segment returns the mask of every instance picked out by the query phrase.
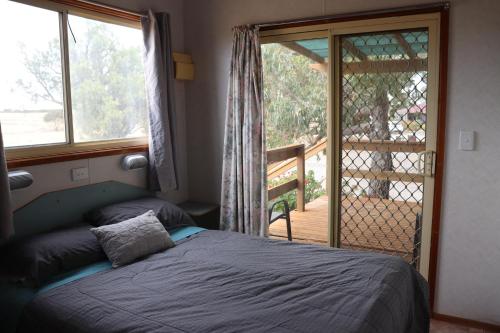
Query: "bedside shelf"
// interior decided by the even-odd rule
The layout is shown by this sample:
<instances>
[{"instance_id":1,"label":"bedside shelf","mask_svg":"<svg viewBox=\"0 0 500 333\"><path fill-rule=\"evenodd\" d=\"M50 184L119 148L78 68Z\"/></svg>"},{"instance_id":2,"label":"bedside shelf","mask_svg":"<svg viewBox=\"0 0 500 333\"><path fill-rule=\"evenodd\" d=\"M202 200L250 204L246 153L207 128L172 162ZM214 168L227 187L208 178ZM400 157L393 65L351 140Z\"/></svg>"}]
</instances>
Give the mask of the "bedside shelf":
<instances>
[{"instance_id":1,"label":"bedside shelf","mask_svg":"<svg viewBox=\"0 0 500 333\"><path fill-rule=\"evenodd\" d=\"M181 208L189 214L197 224L200 227L213 230L218 230L219 226L220 206L216 204L204 203L191 201L187 201L178 205Z\"/></svg>"}]
</instances>

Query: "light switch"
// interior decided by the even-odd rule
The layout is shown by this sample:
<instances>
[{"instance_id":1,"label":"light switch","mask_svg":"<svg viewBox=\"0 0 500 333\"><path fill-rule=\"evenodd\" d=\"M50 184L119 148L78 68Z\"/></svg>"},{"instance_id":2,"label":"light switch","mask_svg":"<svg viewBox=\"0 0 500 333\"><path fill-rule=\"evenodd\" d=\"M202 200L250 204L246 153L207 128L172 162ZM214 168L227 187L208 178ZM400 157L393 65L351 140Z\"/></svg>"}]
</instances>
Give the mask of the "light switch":
<instances>
[{"instance_id":1,"label":"light switch","mask_svg":"<svg viewBox=\"0 0 500 333\"><path fill-rule=\"evenodd\" d=\"M474 150L474 131L470 131L460 130L459 143L459 150L468 151Z\"/></svg>"},{"instance_id":2,"label":"light switch","mask_svg":"<svg viewBox=\"0 0 500 333\"><path fill-rule=\"evenodd\" d=\"M76 168L71 170L72 177L72 181L77 181L84 180L89 178L88 169L88 168L83 167L85 168Z\"/></svg>"}]
</instances>

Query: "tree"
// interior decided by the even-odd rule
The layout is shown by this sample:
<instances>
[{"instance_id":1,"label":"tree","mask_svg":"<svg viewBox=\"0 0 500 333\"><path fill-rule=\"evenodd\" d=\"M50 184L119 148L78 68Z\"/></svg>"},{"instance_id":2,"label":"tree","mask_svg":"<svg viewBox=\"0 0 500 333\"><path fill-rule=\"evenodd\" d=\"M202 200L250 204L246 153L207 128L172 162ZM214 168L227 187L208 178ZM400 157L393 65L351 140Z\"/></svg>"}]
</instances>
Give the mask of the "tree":
<instances>
[{"instance_id":1,"label":"tree","mask_svg":"<svg viewBox=\"0 0 500 333\"><path fill-rule=\"evenodd\" d=\"M274 148L294 143L304 143L307 148L326 136L327 78L327 73L315 70L310 67L315 62L306 57L298 55L291 50L278 44L267 44L262 46L262 54L264 67L264 99L266 119L267 148Z\"/></svg>"},{"instance_id":2,"label":"tree","mask_svg":"<svg viewBox=\"0 0 500 333\"><path fill-rule=\"evenodd\" d=\"M387 90L380 86L376 91L375 96L374 105L370 112L371 124L368 135L370 140L390 140L391 138L388 123L389 125L389 108L390 104ZM392 152L383 152L375 151L371 153L371 163L370 170L377 172L378 171L393 171ZM390 185L390 181L384 180L372 179L369 183L367 194L370 197L377 197L387 199L389 198Z\"/></svg>"},{"instance_id":3,"label":"tree","mask_svg":"<svg viewBox=\"0 0 500 333\"><path fill-rule=\"evenodd\" d=\"M18 80L17 84L29 94L36 103L39 99L54 103L61 106L63 105L62 86L62 80L61 59L60 48L58 39L53 39L45 50L34 52L30 52L25 44L20 45L21 54L23 55L25 68L31 74L32 80Z\"/></svg>"},{"instance_id":4,"label":"tree","mask_svg":"<svg viewBox=\"0 0 500 333\"><path fill-rule=\"evenodd\" d=\"M85 34L78 36L77 44L70 42L70 63L71 97L76 141L101 140L126 137L139 130L147 128L147 116L145 94L144 74L140 50L135 47L127 47L119 44L116 38L106 24L88 20ZM18 85L34 98L38 98L58 104L63 106L61 60L59 41L56 39L51 41L45 50L28 52L27 48L23 46L24 62L26 68L31 75L31 80L19 81Z\"/></svg>"},{"instance_id":5,"label":"tree","mask_svg":"<svg viewBox=\"0 0 500 333\"><path fill-rule=\"evenodd\" d=\"M364 136L371 140L391 140L391 134L389 128L389 120L393 118L397 109L407 107L416 101L411 97L415 87L412 77L416 74L412 72L400 73L367 73L343 74L343 97L342 122L344 139L354 136L356 140ZM371 151L370 155L371 159L369 169L374 172L387 171L393 171L392 152ZM389 198L390 180L370 179L366 196L386 199Z\"/></svg>"},{"instance_id":6,"label":"tree","mask_svg":"<svg viewBox=\"0 0 500 333\"><path fill-rule=\"evenodd\" d=\"M78 42L86 46L70 47L70 59L72 87L76 88L72 93L73 106L75 117L82 139L99 139L120 138L125 136L140 127L145 128L147 119L145 96L144 74L139 50L132 48L125 48L116 43L114 35L108 30L106 25L90 23L84 38L79 38Z\"/></svg>"},{"instance_id":7,"label":"tree","mask_svg":"<svg viewBox=\"0 0 500 333\"><path fill-rule=\"evenodd\" d=\"M310 146L326 136L327 76L325 71L313 70L311 65L316 62L279 44L265 44L262 49L264 67L264 92L268 148L300 142ZM364 138L372 140L391 140L389 125L390 120L394 119L396 110L416 103L421 97L413 79L415 72L384 73L347 73L343 74L342 97L342 125L344 141L353 136L357 139ZM369 168L373 171L393 171L392 153L373 151L371 155ZM389 198L390 180L370 180L367 192L369 197ZM345 61L353 61L358 57L348 54ZM381 55L378 60L391 60L390 56ZM423 81L426 75L421 75Z\"/></svg>"}]
</instances>

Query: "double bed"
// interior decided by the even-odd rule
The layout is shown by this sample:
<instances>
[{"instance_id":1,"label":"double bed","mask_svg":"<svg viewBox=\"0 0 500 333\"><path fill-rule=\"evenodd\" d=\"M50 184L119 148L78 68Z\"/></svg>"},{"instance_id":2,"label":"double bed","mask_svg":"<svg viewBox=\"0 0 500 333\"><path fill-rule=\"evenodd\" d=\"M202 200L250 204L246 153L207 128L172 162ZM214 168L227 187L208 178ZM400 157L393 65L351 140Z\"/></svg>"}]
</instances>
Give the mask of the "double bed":
<instances>
[{"instance_id":1,"label":"double bed","mask_svg":"<svg viewBox=\"0 0 500 333\"><path fill-rule=\"evenodd\" d=\"M231 232L214 231L188 226L169 231L176 246L115 269L105 260L93 263L53 279L39 289L13 289L3 286L6 297L2 301L0 308L11 313L2 313L3 322L14 322L18 332L358 332L427 332L429 325L428 292L425 280L411 267L400 258L386 255L329 248L253 237Z\"/></svg>"}]
</instances>

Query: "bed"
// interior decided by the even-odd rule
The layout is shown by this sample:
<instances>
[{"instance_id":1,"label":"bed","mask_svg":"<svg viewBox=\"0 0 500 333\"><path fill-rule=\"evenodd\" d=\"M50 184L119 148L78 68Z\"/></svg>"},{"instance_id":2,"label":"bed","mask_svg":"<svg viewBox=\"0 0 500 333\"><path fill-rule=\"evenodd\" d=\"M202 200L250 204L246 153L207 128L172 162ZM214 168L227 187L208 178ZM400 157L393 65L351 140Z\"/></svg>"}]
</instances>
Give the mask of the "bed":
<instances>
[{"instance_id":1,"label":"bed","mask_svg":"<svg viewBox=\"0 0 500 333\"><path fill-rule=\"evenodd\" d=\"M10 292L12 305L16 302L19 316L16 320L17 332L26 332L384 332L428 332L429 322L428 294L426 282L417 272L400 258L378 254L335 249L253 237L230 232L210 231L195 227L185 227L174 230L171 234L176 243L175 247L122 267L114 268L106 261L98 262L56 279L39 290Z\"/></svg>"}]
</instances>

